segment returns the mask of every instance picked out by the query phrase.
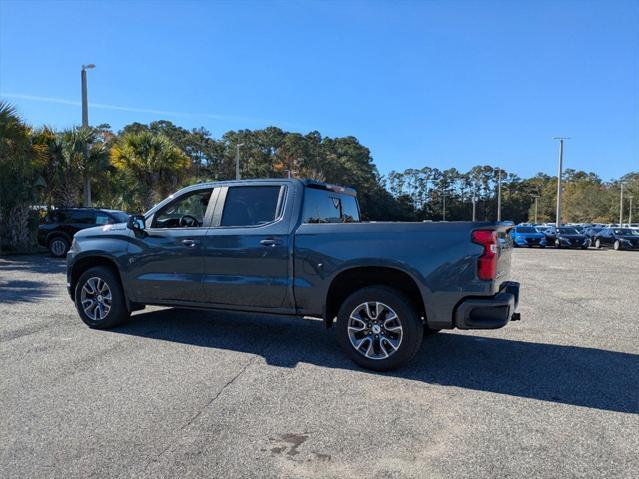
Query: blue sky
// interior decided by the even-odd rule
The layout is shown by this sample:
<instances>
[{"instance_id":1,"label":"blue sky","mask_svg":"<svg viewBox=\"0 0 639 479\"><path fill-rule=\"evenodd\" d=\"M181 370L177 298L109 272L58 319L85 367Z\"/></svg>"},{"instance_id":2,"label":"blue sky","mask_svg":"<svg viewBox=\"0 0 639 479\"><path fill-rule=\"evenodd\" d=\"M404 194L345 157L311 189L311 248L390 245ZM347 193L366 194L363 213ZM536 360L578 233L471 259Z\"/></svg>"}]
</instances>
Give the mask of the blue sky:
<instances>
[{"instance_id":1,"label":"blue sky","mask_svg":"<svg viewBox=\"0 0 639 479\"><path fill-rule=\"evenodd\" d=\"M364 1L120 2L45 2L0 0L0 96L16 105L22 116L33 125L47 124L60 128L80 123L80 65L94 62L98 67L89 73L90 123L110 123L116 130L129 122L167 119L187 128L205 126L216 138L229 129L260 128L271 125L302 133L315 129L328 136L354 135L369 148L381 172L426 166L465 170L476 164L492 164L527 177L537 172L556 173L557 144L551 139L558 134L573 137L566 145L565 167L597 172L606 180L639 169L639 1L406 1L398 2Z\"/></svg>"}]
</instances>

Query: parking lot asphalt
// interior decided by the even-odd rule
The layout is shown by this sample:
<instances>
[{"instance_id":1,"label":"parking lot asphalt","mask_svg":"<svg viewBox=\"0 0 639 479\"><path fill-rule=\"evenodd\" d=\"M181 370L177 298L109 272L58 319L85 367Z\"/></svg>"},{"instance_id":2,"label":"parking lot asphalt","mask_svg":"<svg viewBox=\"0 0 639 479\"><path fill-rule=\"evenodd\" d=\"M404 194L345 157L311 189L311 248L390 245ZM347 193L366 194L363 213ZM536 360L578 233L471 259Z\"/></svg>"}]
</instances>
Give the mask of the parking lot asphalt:
<instances>
[{"instance_id":1,"label":"parking lot asphalt","mask_svg":"<svg viewBox=\"0 0 639 479\"><path fill-rule=\"evenodd\" d=\"M111 331L92 331L81 323L65 290L65 262L42 256L0 257L0 478L74 477L226 477L393 477L637 477L639 457L639 252L540 250L515 250L512 277L522 283L521 320L496 331L447 331L427 338L411 366L391 373L372 373L353 366L339 351L332 330L326 331L321 321L155 308L137 312L132 322Z\"/></svg>"}]
</instances>

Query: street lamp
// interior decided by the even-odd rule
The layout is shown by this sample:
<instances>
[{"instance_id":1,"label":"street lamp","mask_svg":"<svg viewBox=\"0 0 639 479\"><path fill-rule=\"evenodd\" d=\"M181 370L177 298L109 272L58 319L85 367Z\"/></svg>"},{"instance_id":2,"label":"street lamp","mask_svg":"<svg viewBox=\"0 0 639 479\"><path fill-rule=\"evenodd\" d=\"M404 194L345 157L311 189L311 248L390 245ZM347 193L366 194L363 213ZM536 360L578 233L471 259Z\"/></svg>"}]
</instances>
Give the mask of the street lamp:
<instances>
[{"instance_id":1,"label":"street lamp","mask_svg":"<svg viewBox=\"0 0 639 479\"><path fill-rule=\"evenodd\" d=\"M619 226L620 228L623 227L623 195L624 185L625 184L621 183L620 198L620 219Z\"/></svg>"},{"instance_id":2,"label":"street lamp","mask_svg":"<svg viewBox=\"0 0 639 479\"><path fill-rule=\"evenodd\" d=\"M472 200L472 221L475 222L476 220L476 200L477 200L475 195L473 195Z\"/></svg>"},{"instance_id":3,"label":"street lamp","mask_svg":"<svg viewBox=\"0 0 639 479\"><path fill-rule=\"evenodd\" d=\"M571 139L568 137L554 137L553 139L560 141L558 170L557 191L556 218L556 228L558 229L561 224L561 207L562 185L563 156L563 146L564 140Z\"/></svg>"},{"instance_id":4,"label":"street lamp","mask_svg":"<svg viewBox=\"0 0 639 479\"><path fill-rule=\"evenodd\" d=\"M535 204L534 223L537 224L538 214L538 201L539 195L535 195L533 196Z\"/></svg>"},{"instance_id":5,"label":"street lamp","mask_svg":"<svg viewBox=\"0 0 639 479\"><path fill-rule=\"evenodd\" d=\"M632 204L633 196L629 195L628 197L629 201L629 222L628 220L629 227L632 223Z\"/></svg>"},{"instance_id":6,"label":"street lamp","mask_svg":"<svg viewBox=\"0 0 639 479\"><path fill-rule=\"evenodd\" d=\"M501 221L501 169L498 169L498 182L497 213L497 222Z\"/></svg>"},{"instance_id":7,"label":"street lamp","mask_svg":"<svg viewBox=\"0 0 639 479\"><path fill-rule=\"evenodd\" d=\"M236 180L240 180L240 148L245 145L243 144L245 143L238 143L236 146Z\"/></svg>"},{"instance_id":8,"label":"street lamp","mask_svg":"<svg viewBox=\"0 0 639 479\"><path fill-rule=\"evenodd\" d=\"M451 195L444 192L441 195L443 199L443 216L442 221L446 221L446 197Z\"/></svg>"},{"instance_id":9,"label":"street lamp","mask_svg":"<svg viewBox=\"0 0 639 479\"><path fill-rule=\"evenodd\" d=\"M88 110L87 87L87 79L86 70L95 68L95 64L88 64L86 65L82 65L81 74L81 83L82 105L82 127L85 128L89 127L88 120ZM92 203L91 194L91 179L86 169L85 168L84 177L84 207L91 207ZM89 152L87 151L88 145L86 145L84 153L85 159L85 163Z\"/></svg>"}]
</instances>

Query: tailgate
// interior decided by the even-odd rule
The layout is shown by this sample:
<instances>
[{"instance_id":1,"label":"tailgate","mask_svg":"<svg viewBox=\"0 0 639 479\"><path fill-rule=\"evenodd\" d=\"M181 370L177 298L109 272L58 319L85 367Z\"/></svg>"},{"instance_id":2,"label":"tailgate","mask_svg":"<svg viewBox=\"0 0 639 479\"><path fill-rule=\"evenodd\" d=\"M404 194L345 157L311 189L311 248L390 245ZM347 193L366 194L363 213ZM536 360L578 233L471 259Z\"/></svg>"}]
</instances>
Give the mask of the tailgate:
<instances>
[{"instance_id":1,"label":"tailgate","mask_svg":"<svg viewBox=\"0 0 639 479\"><path fill-rule=\"evenodd\" d=\"M510 279L511 273L511 258L513 247L513 241L510 233L513 227L512 225L499 225L497 229L497 252L498 258L497 263L495 285L495 291L499 291L502 284Z\"/></svg>"}]
</instances>

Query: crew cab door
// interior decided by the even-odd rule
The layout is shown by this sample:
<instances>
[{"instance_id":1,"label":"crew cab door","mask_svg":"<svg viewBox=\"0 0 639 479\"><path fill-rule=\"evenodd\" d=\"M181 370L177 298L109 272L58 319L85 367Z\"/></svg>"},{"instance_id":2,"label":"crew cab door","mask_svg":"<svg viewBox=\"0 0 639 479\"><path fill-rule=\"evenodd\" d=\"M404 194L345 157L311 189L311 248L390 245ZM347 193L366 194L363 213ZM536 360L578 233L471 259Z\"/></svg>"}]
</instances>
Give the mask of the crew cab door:
<instances>
[{"instance_id":1,"label":"crew cab door","mask_svg":"<svg viewBox=\"0 0 639 479\"><path fill-rule=\"evenodd\" d=\"M146 220L146 230L136 234L129 246L129 269L130 287L136 300L142 302L201 302L203 297L201 284L204 267L203 251L206 234L214 206L217 190L210 187L191 190L182 194L162 207Z\"/></svg>"},{"instance_id":2,"label":"crew cab door","mask_svg":"<svg viewBox=\"0 0 639 479\"><path fill-rule=\"evenodd\" d=\"M206 236L204 246L204 269L203 284L204 300L210 304L251 310L281 308L290 303L287 299L291 279L289 219L283 214L289 185L270 182L253 184L222 187L213 216L212 225Z\"/></svg>"}]
</instances>

